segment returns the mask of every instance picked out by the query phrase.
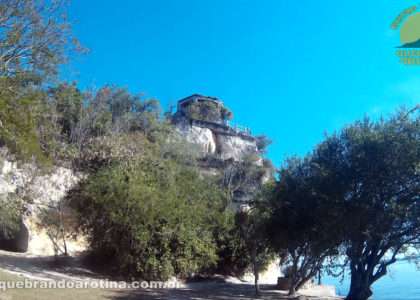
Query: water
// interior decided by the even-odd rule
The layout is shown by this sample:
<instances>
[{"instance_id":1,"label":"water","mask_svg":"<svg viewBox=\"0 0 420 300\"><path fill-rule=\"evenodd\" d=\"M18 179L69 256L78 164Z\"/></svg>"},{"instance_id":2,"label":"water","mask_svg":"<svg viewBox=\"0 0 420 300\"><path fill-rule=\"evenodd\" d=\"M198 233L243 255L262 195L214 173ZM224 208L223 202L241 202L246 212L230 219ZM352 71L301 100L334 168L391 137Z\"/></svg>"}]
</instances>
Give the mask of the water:
<instances>
[{"instance_id":1,"label":"water","mask_svg":"<svg viewBox=\"0 0 420 300\"><path fill-rule=\"evenodd\" d=\"M398 261L390 266L388 269L388 274L377 281L372 287L373 294L371 298L375 300L420 300L420 272L415 265L406 261ZM332 285L336 286L336 295L347 295L350 284L350 277L346 274L342 285L340 282L340 277L336 278L329 276L325 276L321 279L323 284Z\"/></svg>"}]
</instances>

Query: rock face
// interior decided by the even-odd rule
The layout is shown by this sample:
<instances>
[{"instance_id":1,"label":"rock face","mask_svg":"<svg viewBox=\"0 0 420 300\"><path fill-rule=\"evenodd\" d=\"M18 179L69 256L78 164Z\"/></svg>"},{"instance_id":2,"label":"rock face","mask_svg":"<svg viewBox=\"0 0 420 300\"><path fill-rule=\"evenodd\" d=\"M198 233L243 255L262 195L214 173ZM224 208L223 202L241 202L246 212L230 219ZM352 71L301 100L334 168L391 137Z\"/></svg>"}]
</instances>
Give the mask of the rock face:
<instances>
[{"instance_id":1,"label":"rock face","mask_svg":"<svg viewBox=\"0 0 420 300\"><path fill-rule=\"evenodd\" d=\"M183 133L188 141L196 144L204 155L209 154L214 155L223 160L228 160L241 161L246 155L253 154L257 155L258 159L257 164L262 165L262 159L257 147L255 138L251 136L247 135L228 127L228 126L204 121L194 120L181 120L176 123L177 130Z\"/></svg>"},{"instance_id":2,"label":"rock face","mask_svg":"<svg viewBox=\"0 0 420 300\"><path fill-rule=\"evenodd\" d=\"M19 164L10 157L5 149L0 149L0 197L4 199L10 195L15 195L18 197L24 197L28 202L28 213L23 217L21 230L22 232L17 234L14 241L0 241L0 245L11 250L22 252L28 252L32 254L49 255L55 254L53 244L41 222L42 215L41 214L44 208L55 207L62 199L65 195L67 191L76 185L83 176L80 174L75 174L72 170L61 167L55 167L52 173L43 173L33 164ZM84 241L81 237L76 240L70 239L66 239L67 248L70 253L84 249ZM8 247L8 243L14 246L15 250Z\"/></svg>"},{"instance_id":3,"label":"rock face","mask_svg":"<svg viewBox=\"0 0 420 300\"><path fill-rule=\"evenodd\" d=\"M208 175L219 175L224 173L235 162L242 162L247 156L252 156L252 161L258 166L263 166L263 158L257 146L257 139L251 135L249 128L232 123L225 123L222 119L217 122L213 122L189 118L182 109L179 103L194 97L194 95L178 101L178 111L172 116L172 121L176 129L184 135L187 141L191 143L192 147L198 149L202 156L199 167L200 175L205 178ZM234 194L231 202L228 207L231 211L242 211L248 209L249 195L244 191L237 189ZM266 179L262 178L263 183Z\"/></svg>"},{"instance_id":4,"label":"rock face","mask_svg":"<svg viewBox=\"0 0 420 300\"><path fill-rule=\"evenodd\" d=\"M178 124L177 129L184 134L187 140L192 143L196 144L203 153L216 154L216 137L214 133L208 128L204 128L188 124L187 122L183 122Z\"/></svg>"},{"instance_id":5,"label":"rock face","mask_svg":"<svg viewBox=\"0 0 420 300\"><path fill-rule=\"evenodd\" d=\"M220 155L221 159L226 160L232 158L236 161L243 160L244 156L250 153L254 153L259 155L257 147L255 141L246 140L239 136L226 135L222 134L217 134L216 142L220 149Z\"/></svg>"},{"instance_id":6,"label":"rock face","mask_svg":"<svg viewBox=\"0 0 420 300\"><path fill-rule=\"evenodd\" d=\"M1 248L8 251L17 252L23 252L21 253L27 252L28 247L28 243L29 233L27 228L25 224L24 224L22 220L19 225L19 230L15 231L13 237L14 238L10 238L5 236L1 233L0 234L0 242Z\"/></svg>"}]
</instances>

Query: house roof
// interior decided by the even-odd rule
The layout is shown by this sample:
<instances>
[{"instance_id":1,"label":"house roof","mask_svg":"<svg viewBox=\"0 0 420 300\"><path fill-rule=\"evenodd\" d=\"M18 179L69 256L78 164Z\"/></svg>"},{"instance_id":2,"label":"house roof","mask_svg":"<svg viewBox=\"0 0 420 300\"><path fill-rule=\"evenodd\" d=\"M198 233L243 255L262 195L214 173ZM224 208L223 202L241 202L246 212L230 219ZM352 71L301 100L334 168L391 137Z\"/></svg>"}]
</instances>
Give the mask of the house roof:
<instances>
[{"instance_id":1,"label":"house roof","mask_svg":"<svg viewBox=\"0 0 420 300\"><path fill-rule=\"evenodd\" d=\"M183 102L190 99L191 98L199 97L200 98L204 98L222 103L222 101L221 101L216 97L206 96L199 94L193 94L189 96L182 99L178 100L178 104L179 102Z\"/></svg>"}]
</instances>

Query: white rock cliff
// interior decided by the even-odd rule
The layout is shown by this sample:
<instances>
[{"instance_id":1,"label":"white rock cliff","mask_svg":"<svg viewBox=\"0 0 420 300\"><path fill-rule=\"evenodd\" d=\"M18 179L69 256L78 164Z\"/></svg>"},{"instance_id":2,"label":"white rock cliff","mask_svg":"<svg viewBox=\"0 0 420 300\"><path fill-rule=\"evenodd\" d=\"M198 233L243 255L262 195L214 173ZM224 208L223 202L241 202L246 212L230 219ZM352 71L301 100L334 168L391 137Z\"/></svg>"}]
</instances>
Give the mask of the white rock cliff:
<instances>
[{"instance_id":1,"label":"white rock cliff","mask_svg":"<svg viewBox=\"0 0 420 300\"><path fill-rule=\"evenodd\" d=\"M259 158L257 162L258 166L262 164L262 158L258 150L255 139L250 136L248 137L239 133L237 134L220 129L221 125L216 125L219 127L214 127L210 124L201 124L191 123L187 121L177 122L176 126L177 130L184 134L184 135L189 142L196 144L203 154L212 154L217 156L223 160L233 159L235 161L241 161L246 155L253 154L257 155Z\"/></svg>"},{"instance_id":2,"label":"white rock cliff","mask_svg":"<svg viewBox=\"0 0 420 300\"><path fill-rule=\"evenodd\" d=\"M28 214L23 217L23 224L27 227L28 237L27 252L31 254L46 255L50 255L54 254L54 248L51 240L46 233L46 229L40 225L40 216L42 208L55 207L58 202L62 200L68 190L75 186L83 176L75 173L72 170L61 167L55 167L53 172L48 174L44 174L33 164L28 163L20 164L12 159L4 149L0 149L0 197L6 197L10 194L15 194L28 200ZM84 238L79 236L77 239L66 239L67 248L70 254L84 249L85 245Z\"/></svg>"}]
</instances>

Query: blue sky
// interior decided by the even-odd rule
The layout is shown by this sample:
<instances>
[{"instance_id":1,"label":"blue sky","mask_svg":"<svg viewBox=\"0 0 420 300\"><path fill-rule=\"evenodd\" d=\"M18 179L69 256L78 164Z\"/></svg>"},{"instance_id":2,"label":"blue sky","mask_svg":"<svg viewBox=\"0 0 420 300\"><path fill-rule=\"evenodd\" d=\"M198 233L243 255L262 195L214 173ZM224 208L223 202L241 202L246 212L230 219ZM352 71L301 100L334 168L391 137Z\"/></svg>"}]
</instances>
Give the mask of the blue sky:
<instances>
[{"instance_id":1,"label":"blue sky","mask_svg":"<svg viewBox=\"0 0 420 300\"><path fill-rule=\"evenodd\" d=\"M196 0L150 1L72 0L69 12L70 17L79 21L74 30L82 43L91 49L90 53L74 65L79 73L79 87L83 88L93 83L98 88L107 83L128 87L132 93L145 92L147 96L159 99L163 106L194 93L219 97L234 113L234 122L250 127L254 134L266 134L276 142L269 150L269 158L278 165L288 154L304 155L322 139L325 131L330 132L367 114L375 118L389 113L398 105L420 103L420 66L406 66L400 63L394 47L401 44L398 32L390 29L391 22L402 10L419 3L412 1L283 1Z\"/></svg>"}]
</instances>

